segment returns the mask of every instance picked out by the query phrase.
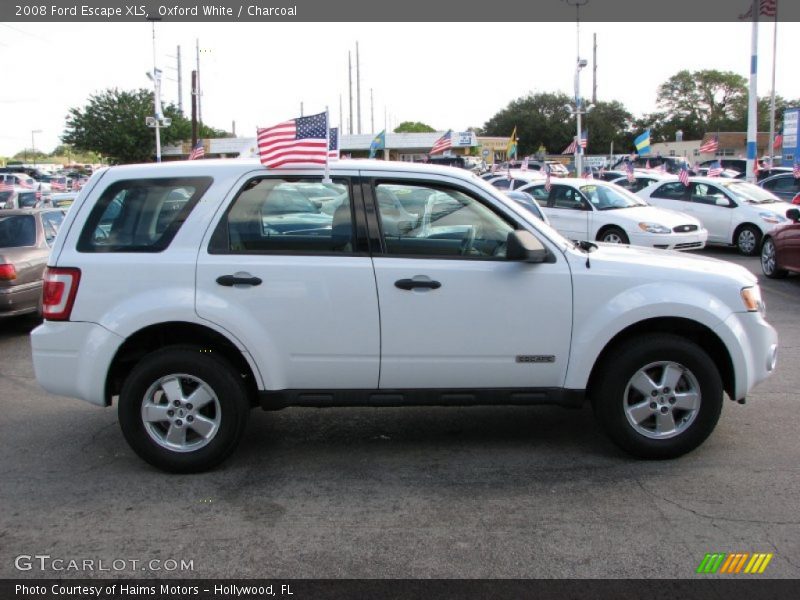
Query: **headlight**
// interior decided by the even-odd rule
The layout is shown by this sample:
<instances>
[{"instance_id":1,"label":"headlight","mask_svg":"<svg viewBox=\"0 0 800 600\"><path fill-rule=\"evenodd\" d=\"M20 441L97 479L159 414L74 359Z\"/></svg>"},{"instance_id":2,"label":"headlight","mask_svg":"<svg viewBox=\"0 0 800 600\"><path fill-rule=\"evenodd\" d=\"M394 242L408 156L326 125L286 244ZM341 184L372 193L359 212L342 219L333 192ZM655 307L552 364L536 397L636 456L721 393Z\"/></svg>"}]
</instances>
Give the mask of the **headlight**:
<instances>
[{"instance_id":1,"label":"headlight","mask_svg":"<svg viewBox=\"0 0 800 600\"><path fill-rule=\"evenodd\" d=\"M787 219L779 214L768 212L759 212L759 217L764 221L771 224L776 224L781 223L787 221Z\"/></svg>"},{"instance_id":2,"label":"headlight","mask_svg":"<svg viewBox=\"0 0 800 600\"><path fill-rule=\"evenodd\" d=\"M662 225L656 223L646 222L638 222L638 227L642 230L649 233L662 234L666 234L671 233L671 229Z\"/></svg>"},{"instance_id":3,"label":"headlight","mask_svg":"<svg viewBox=\"0 0 800 600\"><path fill-rule=\"evenodd\" d=\"M741 291L741 296L746 309L750 312L760 312L764 314L766 308L761 296L760 288L757 284L756 286L744 288Z\"/></svg>"}]
</instances>

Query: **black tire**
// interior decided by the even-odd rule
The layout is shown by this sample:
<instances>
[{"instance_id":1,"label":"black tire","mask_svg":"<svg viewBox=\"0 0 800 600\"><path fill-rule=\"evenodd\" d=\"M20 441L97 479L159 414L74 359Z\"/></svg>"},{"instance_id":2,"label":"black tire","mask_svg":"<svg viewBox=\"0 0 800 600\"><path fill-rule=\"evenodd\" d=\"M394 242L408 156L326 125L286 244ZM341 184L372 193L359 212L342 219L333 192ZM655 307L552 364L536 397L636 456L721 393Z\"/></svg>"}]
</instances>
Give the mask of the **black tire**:
<instances>
[{"instance_id":1,"label":"black tire","mask_svg":"<svg viewBox=\"0 0 800 600\"><path fill-rule=\"evenodd\" d=\"M700 347L685 338L669 334L655 334L627 341L610 353L603 363L590 391L590 395L596 416L609 437L622 449L635 456L646 459L669 459L678 457L696 448L711 434L719 418L723 401L723 385L716 365ZM675 364L686 369L675 386L684 392L699 387L699 408L692 412L680 409L677 404L671 406L669 393L645 399L633 385L629 385L634 375L648 366L661 363ZM676 427L675 432L671 437L654 438L647 435L658 436L656 421L666 407ZM626 415L630 409L645 404L651 409L656 405L650 417L635 426ZM659 366L646 373L658 373Z\"/></svg>"},{"instance_id":2,"label":"black tire","mask_svg":"<svg viewBox=\"0 0 800 600\"><path fill-rule=\"evenodd\" d=\"M243 435L250 408L247 390L238 372L223 358L206 349L184 346L173 346L148 354L134 367L125 380L119 397L118 412L121 429L132 449L145 461L158 468L169 472L188 473L205 471L219 464L232 453ZM188 414L183 422L166 420L146 425L144 421L143 406L152 389L164 390L155 384L167 376L180 374L181 378L173 378L186 398L203 383L213 399L201 408L185 403L180 407ZM185 451L176 451L164 446L166 440L158 442L156 438L167 434L176 423L185 430L184 441L196 445L205 444L192 450L190 445ZM201 418L216 423L213 434L206 439L191 428L200 424ZM161 392L164 404L155 406L159 410L173 408L166 399L166 392ZM182 417L173 411L171 419ZM195 425L189 425L188 421L193 421Z\"/></svg>"},{"instance_id":3,"label":"black tire","mask_svg":"<svg viewBox=\"0 0 800 600\"><path fill-rule=\"evenodd\" d=\"M787 271L778 267L776 250L774 241L771 237L767 236L762 243L761 254L761 263L762 271L766 277L774 279L781 279L786 277L788 273Z\"/></svg>"},{"instance_id":4,"label":"black tire","mask_svg":"<svg viewBox=\"0 0 800 600\"><path fill-rule=\"evenodd\" d=\"M604 229L598 234L597 241L611 243L630 244L629 238L623 230L617 227L612 226Z\"/></svg>"},{"instance_id":5,"label":"black tire","mask_svg":"<svg viewBox=\"0 0 800 600\"><path fill-rule=\"evenodd\" d=\"M761 230L757 226L746 224L739 227L736 232L733 240L739 252L746 256L755 256L759 254L760 250L762 234Z\"/></svg>"}]
</instances>

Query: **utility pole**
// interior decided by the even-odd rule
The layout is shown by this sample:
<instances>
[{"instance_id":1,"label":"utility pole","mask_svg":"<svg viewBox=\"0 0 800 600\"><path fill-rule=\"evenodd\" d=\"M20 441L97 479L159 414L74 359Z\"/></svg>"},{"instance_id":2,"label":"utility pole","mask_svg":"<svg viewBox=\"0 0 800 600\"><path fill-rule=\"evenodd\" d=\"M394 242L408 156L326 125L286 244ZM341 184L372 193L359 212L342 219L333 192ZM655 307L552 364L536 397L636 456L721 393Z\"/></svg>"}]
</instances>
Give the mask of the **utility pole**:
<instances>
[{"instance_id":1,"label":"utility pole","mask_svg":"<svg viewBox=\"0 0 800 600\"><path fill-rule=\"evenodd\" d=\"M178 102L179 110L183 115L183 105L182 82L182 73L181 52L181 48L179 44L177 47L177 74L178 96Z\"/></svg>"},{"instance_id":2,"label":"utility pole","mask_svg":"<svg viewBox=\"0 0 800 600\"><path fill-rule=\"evenodd\" d=\"M351 53L352 52L348 51L348 70L349 104L349 134L352 135L353 133L353 110L352 87L352 70Z\"/></svg>"},{"instance_id":3,"label":"utility pole","mask_svg":"<svg viewBox=\"0 0 800 600\"><path fill-rule=\"evenodd\" d=\"M595 32L593 35L593 82L592 101L593 105L597 103L597 35Z\"/></svg>"},{"instance_id":4,"label":"utility pole","mask_svg":"<svg viewBox=\"0 0 800 600\"><path fill-rule=\"evenodd\" d=\"M339 97L339 130L341 134L344 134L343 120L342 101L342 95L340 92Z\"/></svg>"},{"instance_id":5,"label":"utility pole","mask_svg":"<svg viewBox=\"0 0 800 600\"><path fill-rule=\"evenodd\" d=\"M234 120L232 120L232 133L233 137L236 137L236 121Z\"/></svg>"},{"instance_id":6,"label":"utility pole","mask_svg":"<svg viewBox=\"0 0 800 600\"><path fill-rule=\"evenodd\" d=\"M304 116L304 108L303 101L301 101L300 104L300 115L301 117Z\"/></svg>"},{"instance_id":7,"label":"utility pole","mask_svg":"<svg viewBox=\"0 0 800 600\"><path fill-rule=\"evenodd\" d=\"M198 122L202 124L201 96L202 94L200 84L201 86L200 77L200 59L199 38L196 38L196 86L197 118Z\"/></svg>"},{"instance_id":8,"label":"utility pole","mask_svg":"<svg viewBox=\"0 0 800 600\"><path fill-rule=\"evenodd\" d=\"M357 80L356 78L357 86L357 104L358 134L362 134L361 109L360 80L360 69L359 46L358 41L356 41L356 62Z\"/></svg>"},{"instance_id":9,"label":"utility pole","mask_svg":"<svg viewBox=\"0 0 800 600\"><path fill-rule=\"evenodd\" d=\"M192 148L196 147L198 135L197 109L198 107L198 92L197 85L198 79L196 70L193 70L191 74L192 93L191 94L191 124Z\"/></svg>"}]
</instances>

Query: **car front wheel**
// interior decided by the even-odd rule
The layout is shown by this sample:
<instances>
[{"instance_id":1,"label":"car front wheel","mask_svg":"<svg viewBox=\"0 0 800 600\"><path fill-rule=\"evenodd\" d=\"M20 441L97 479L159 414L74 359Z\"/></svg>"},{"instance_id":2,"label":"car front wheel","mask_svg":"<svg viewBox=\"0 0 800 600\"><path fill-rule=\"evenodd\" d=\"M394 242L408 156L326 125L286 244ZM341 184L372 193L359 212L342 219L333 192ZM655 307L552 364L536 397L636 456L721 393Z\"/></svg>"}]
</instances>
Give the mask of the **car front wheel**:
<instances>
[{"instance_id":1,"label":"car front wheel","mask_svg":"<svg viewBox=\"0 0 800 600\"><path fill-rule=\"evenodd\" d=\"M590 393L595 413L603 428L617 445L631 454L645 459L666 459L678 457L696 448L710 435L716 425L721 411L723 396L722 382L717 367L703 349L687 339L669 334L655 334L642 338L636 338L609 355L600 368L599 374Z\"/></svg>"},{"instance_id":2,"label":"car front wheel","mask_svg":"<svg viewBox=\"0 0 800 600\"><path fill-rule=\"evenodd\" d=\"M599 241L608 243L625 244L629 244L629 239L626 233L622 229L615 227L609 227L602 232L598 237Z\"/></svg>"},{"instance_id":3,"label":"car front wheel","mask_svg":"<svg viewBox=\"0 0 800 600\"><path fill-rule=\"evenodd\" d=\"M746 256L757 256L762 234L758 228L752 225L743 225L737 232L735 238L735 243L740 253Z\"/></svg>"},{"instance_id":4,"label":"car front wheel","mask_svg":"<svg viewBox=\"0 0 800 600\"><path fill-rule=\"evenodd\" d=\"M118 413L122 432L133 450L145 461L165 471L186 473L204 471L217 465L233 452L243 433L249 411L247 392L239 375L227 360L203 349L190 347L170 347L149 354L135 366L124 382L119 398Z\"/></svg>"},{"instance_id":5,"label":"car front wheel","mask_svg":"<svg viewBox=\"0 0 800 600\"><path fill-rule=\"evenodd\" d=\"M767 237L764 241L761 252L761 264L763 273L769 278L778 279L783 278L787 276L787 271L779 268L777 262L776 249L774 241L771 237Z\"/></svg>"}]
</instances>

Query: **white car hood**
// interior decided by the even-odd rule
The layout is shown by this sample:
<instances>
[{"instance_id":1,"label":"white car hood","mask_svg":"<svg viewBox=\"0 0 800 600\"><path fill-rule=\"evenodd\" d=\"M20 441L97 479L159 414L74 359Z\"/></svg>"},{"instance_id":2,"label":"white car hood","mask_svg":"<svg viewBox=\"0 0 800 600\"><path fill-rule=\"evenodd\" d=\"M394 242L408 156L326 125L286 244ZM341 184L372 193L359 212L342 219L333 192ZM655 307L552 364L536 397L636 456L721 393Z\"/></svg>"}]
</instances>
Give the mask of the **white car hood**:
<instances>
[{"instance_id":1,"label":"white car hood","mask_svg":"<svg viewBox=\"0 0 800 600\"><path fill-rule=\"evenodd\" d=\"M601 211L609 214L613 214L630 220L636 223L643 222L656 223L671 228L680 225L692 224L702 227L699 221L694 217L685 213L653 206L639 206L623 209L615 209L607 211Z\"/></svg>"},{"instance_id":2,"label":"white car hood","mask_svg":"<svg viewBox=\"0 0 800 600\"><path fill-rule=\"evenodd\" d=\"M666 279L666 272L680 270L682 274L681 279L686 275L701 282L723 278L736 280L744 287L757 284L757 277L742 266L723 260L681 252L660 249L614 244L597 243L598 248L587 255L592 268L600 267L601 263L611 268L633 264L644 267L653 279Z\"/></svg>"}]
</instances>

